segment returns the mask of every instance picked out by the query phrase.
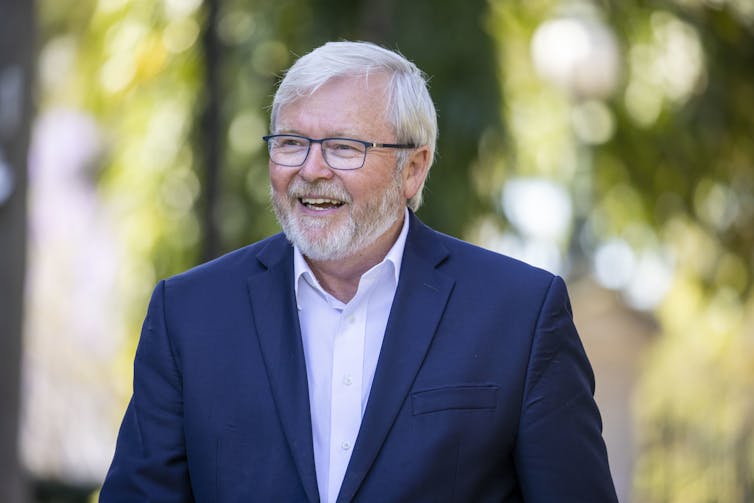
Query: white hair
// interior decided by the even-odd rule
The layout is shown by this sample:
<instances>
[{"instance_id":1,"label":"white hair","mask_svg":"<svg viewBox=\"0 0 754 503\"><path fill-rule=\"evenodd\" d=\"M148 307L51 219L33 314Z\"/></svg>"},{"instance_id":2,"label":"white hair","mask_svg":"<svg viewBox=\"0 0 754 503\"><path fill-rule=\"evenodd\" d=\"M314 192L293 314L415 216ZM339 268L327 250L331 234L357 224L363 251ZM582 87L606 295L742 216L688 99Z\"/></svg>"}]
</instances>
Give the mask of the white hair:
<instances>
[{"instance_id":1,"label":"white hair","mask_svg":"<svg viewBox=\"0 0 754 503\"><path fill-rule=\"evenodd\" d=\"M312 94L323 85L332 79L341 77L367 75L373 72L384 72L389 75L387 116L396 136L396 142L429 147L429 166L433 161L436 147L437 131L437 118L435 108L428 91L426 75L413 63L398 53L367 42L351 42L343 41L326 43L298 59L289 69L280 83L273 100L270 125L274 133L278 114L282 106L289 104L298 99ZM421 205L424 182L418 192L407 203L411 210L416 211ZM397 156L399 170L403 168L410 152L401 150Z\"/></svg>"}]
</instances>

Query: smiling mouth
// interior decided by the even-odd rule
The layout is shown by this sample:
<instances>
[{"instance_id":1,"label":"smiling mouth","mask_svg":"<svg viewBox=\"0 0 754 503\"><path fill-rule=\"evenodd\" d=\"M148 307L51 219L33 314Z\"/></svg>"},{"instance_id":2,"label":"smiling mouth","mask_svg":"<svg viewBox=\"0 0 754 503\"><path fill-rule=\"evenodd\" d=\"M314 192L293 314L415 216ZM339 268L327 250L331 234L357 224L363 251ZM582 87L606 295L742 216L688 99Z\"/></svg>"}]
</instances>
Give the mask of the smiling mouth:
<instances>
[{"instance_id":1,"label":"smiling mouth","mask_svg":"<svg viewBox=\"0 0 754 503\"><path fill-rule=\"evenodd\" d=\"M326 198L305 198L299 198L299 202L307 208L317 211L323 211L338 208L345 204L343 201Z\"/></svg>"}]
</instances>

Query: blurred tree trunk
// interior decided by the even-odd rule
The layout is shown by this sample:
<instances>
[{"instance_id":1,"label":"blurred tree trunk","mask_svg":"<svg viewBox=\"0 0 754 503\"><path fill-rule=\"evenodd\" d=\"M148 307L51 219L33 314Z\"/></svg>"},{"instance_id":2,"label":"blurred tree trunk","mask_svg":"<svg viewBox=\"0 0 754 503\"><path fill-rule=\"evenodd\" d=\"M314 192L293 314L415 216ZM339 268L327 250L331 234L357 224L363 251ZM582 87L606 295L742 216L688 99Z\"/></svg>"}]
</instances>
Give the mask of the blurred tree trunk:
<instances>
[{"instance_id":1,"label":"blurred tree trunk","mask_svg":"<svg viewBox=\"0 0 754 503\"><path fill-rule=\"evenodd\" d=\"M393 5L393 0L362 0L360 3L360 31L362 40L369 40L382 45L388 45L392 35L392 31L393 24L392 20L394 12Z\"/></svg>"},{"instance_id":2,"label":"blurred tree trunk","mask_svg":"<svg viewBox=\"0 0 754 503\"><path fill-rule=\"evenodd\" d=\"M221 118L220 57L221 53L217 30L217 22L219 11L219 0L206 0L206 17L202 40L205 70L204 75L204 96L205 106L200 126L200 142L204 157L204 176L202 185L202 200L201 217L202 227L201 262L207 261L217 257L222 247L217 222L217 209L223 144L222 139Z\"/></svg>"},{"instance_id":3,"label":"blurred tree trunk","mask_svg":"<svg viewBox=\"0 0 754 503\"><path fill-rule=\"evenodd\" d=\"M34 3L29 0L0 0L0 405L0 501L10 503L26 501L19 459L18 444L23 305L26 246L26 212L27 152L30 134L32 73L35 36L33 11Z\"/></svg>"}]
</instances>

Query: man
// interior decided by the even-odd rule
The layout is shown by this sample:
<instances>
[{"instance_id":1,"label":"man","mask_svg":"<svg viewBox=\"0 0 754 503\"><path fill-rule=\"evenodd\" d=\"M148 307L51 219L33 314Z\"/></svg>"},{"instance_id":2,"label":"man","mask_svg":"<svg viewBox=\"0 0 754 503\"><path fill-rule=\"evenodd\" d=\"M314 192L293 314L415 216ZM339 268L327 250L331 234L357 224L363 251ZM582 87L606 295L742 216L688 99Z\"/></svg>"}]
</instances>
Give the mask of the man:
<instances>
[{"instance_id":1,"label":"man","mask_svg":"<svg viewBox=\"0 0 754 503\"><path fill-rule=\"evenodd\" d=\"M593 391L593 375L573 324L565 285L559 277L432 231L414 217L434 154L437 118L421 71L401 56L370 43L328 43L298 60L286 74L274 98L268 144L273 208L284 232L158 284L152 297L135 360L134 393L123 421L113 462L101 493L101 501L335 502L475 502L479 501L616 502Z\"/></svg>"}]
</instances>

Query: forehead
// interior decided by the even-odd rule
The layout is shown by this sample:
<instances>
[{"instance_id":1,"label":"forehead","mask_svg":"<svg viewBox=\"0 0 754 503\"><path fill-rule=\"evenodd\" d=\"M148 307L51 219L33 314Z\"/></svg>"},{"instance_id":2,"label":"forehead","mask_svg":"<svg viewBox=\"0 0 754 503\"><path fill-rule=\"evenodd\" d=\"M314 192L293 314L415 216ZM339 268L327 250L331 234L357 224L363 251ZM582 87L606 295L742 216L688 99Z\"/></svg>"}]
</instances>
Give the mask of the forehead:
<instances>
[{"instance_id":1,"label":"forehead","mask_svg":"<svg viewBox=\"0 0 754 503\"><path fill-rule=\"evenodd\" d=\"M275 130L304 133L314 136L326 136L338 134L382 134L392 129L388 121L387 112L389 101L389 76L383 72L375 72L367 75L339 77L329 80L312 93L301 97L280 107L275 126Z\"/></svg>"}]
</instances>

